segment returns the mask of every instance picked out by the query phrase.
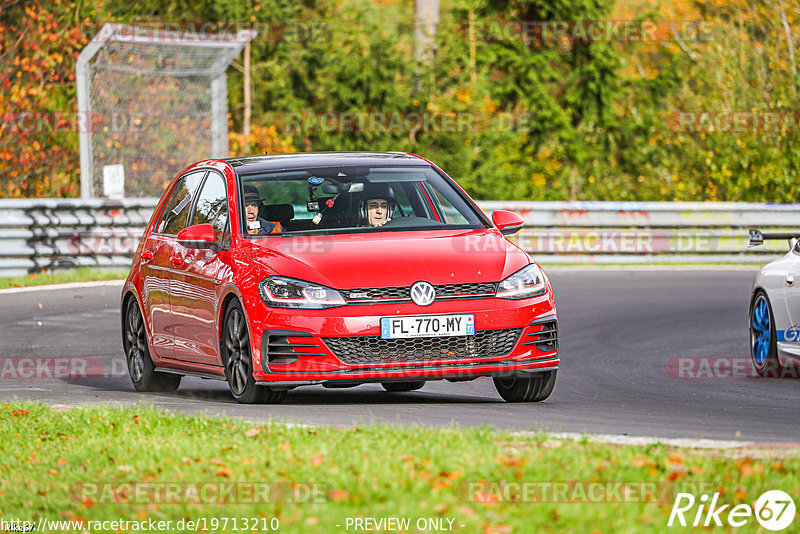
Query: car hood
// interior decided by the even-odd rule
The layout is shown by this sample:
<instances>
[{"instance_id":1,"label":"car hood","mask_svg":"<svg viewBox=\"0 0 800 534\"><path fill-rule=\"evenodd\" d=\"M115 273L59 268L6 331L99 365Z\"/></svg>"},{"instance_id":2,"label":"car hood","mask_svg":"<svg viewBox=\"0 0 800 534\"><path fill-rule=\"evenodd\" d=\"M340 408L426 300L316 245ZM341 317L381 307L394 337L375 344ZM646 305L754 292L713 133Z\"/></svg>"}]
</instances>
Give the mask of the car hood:
<instances>
[{"instance_id":1,"label":"car hood","mask_svg":"<svg viewBox=\"0 0 800 534\"><path fill-rule=\"evenodd\" d=\"M278 274L322 284L341 289L350 288L405 286L421 280L437 284L485 282L498 282L530 263L529 255L509 242L498 230L493 229L367 233L332 235L269 237L244 241L244 254L265 266L269 274Z\"/></svg>"}]
</instances>

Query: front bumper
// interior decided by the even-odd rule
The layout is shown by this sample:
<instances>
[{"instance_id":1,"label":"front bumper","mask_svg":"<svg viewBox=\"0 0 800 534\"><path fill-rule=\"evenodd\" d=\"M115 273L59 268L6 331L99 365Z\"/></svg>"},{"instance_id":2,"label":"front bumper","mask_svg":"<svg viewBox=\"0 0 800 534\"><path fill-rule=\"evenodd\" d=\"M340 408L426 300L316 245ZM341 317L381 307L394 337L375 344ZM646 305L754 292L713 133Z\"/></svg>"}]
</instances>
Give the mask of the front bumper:
<instances>
[{"instance_id":1,"label":"front bumper","mask_svg":"<svg viewBox=\"0 0 800 534\"><path fill-rule=\"evenodd\" d=\"M301 385L335 383L340 385L375 382L430 380L445 379L455 381L470 380L481 377L545 371L558 368L557 316L550 295L519 301L494 298L439 302L423 308L410 303L392 304L352 305L324 310L293 310L268 308L260 300L249 302L255 380L265 385L293 387ZM473 313L477 335L446 338L415 338L408 340L380 340L380 318L393 316L454 314Z\"/></svg>"}]
</instances>

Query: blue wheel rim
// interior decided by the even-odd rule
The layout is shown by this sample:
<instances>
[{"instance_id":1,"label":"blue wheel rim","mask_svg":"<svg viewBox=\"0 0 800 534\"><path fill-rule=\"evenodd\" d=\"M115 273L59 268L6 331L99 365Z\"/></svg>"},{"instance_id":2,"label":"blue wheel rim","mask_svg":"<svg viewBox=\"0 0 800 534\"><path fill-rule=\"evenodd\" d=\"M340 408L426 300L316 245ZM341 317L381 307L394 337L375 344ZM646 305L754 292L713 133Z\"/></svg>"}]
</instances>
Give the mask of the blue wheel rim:
<instances>
[{"instance_id":1,"label":"blue wheel rim","mask_svg":"<svg viewBox=\"0 0 800 534\"><path fill-rule=\"evenodd\" d=\"M754 306L751 318L751 354L755 364L761 368L766 362L770 351L771 321L769 308L765 296L759 296Z\"/></svg>"}]
</instances>

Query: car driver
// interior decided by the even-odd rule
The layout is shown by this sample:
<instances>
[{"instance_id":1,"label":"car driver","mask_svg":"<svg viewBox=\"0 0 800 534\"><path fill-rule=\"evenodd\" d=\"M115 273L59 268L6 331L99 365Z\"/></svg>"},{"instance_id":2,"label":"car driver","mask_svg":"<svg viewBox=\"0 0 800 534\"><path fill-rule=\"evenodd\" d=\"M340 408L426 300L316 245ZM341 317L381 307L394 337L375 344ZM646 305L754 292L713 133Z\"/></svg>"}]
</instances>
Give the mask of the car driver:
<instances>
[{"instance_id":1,"label":"car driver","mask_svg":"<svg viewBox=\"0 0 800 534\"><path fill-rule=\"evenodd\" d=\"M361 210L362 219L369 227L379 227L391 221L395 203L394 195L390 186L383 184L369 184L363 195Z\"/></svg>"}]
</instances>

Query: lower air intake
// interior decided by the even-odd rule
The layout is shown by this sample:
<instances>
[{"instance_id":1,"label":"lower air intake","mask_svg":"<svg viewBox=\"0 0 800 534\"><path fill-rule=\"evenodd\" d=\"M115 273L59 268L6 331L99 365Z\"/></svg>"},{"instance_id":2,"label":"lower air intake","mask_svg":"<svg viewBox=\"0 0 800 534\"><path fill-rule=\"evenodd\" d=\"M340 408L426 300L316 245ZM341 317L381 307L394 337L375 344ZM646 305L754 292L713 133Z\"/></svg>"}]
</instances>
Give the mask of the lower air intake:
<instances>
[{"instance_id":1,"label":"lower air intake","mask_svg":"<svg viewBox=\"0 0 800 534\"><path fill-rule=\"evenodd\" d=\"M512 351L520 337L522 329L500 329L480 331L473 336L427 337L421 338L385 339L375 336L367 336L322 338L325 343L342 362L350 364L368 364L425 361L497 356L504 356Z\"/></svg>"}]
</instances>

